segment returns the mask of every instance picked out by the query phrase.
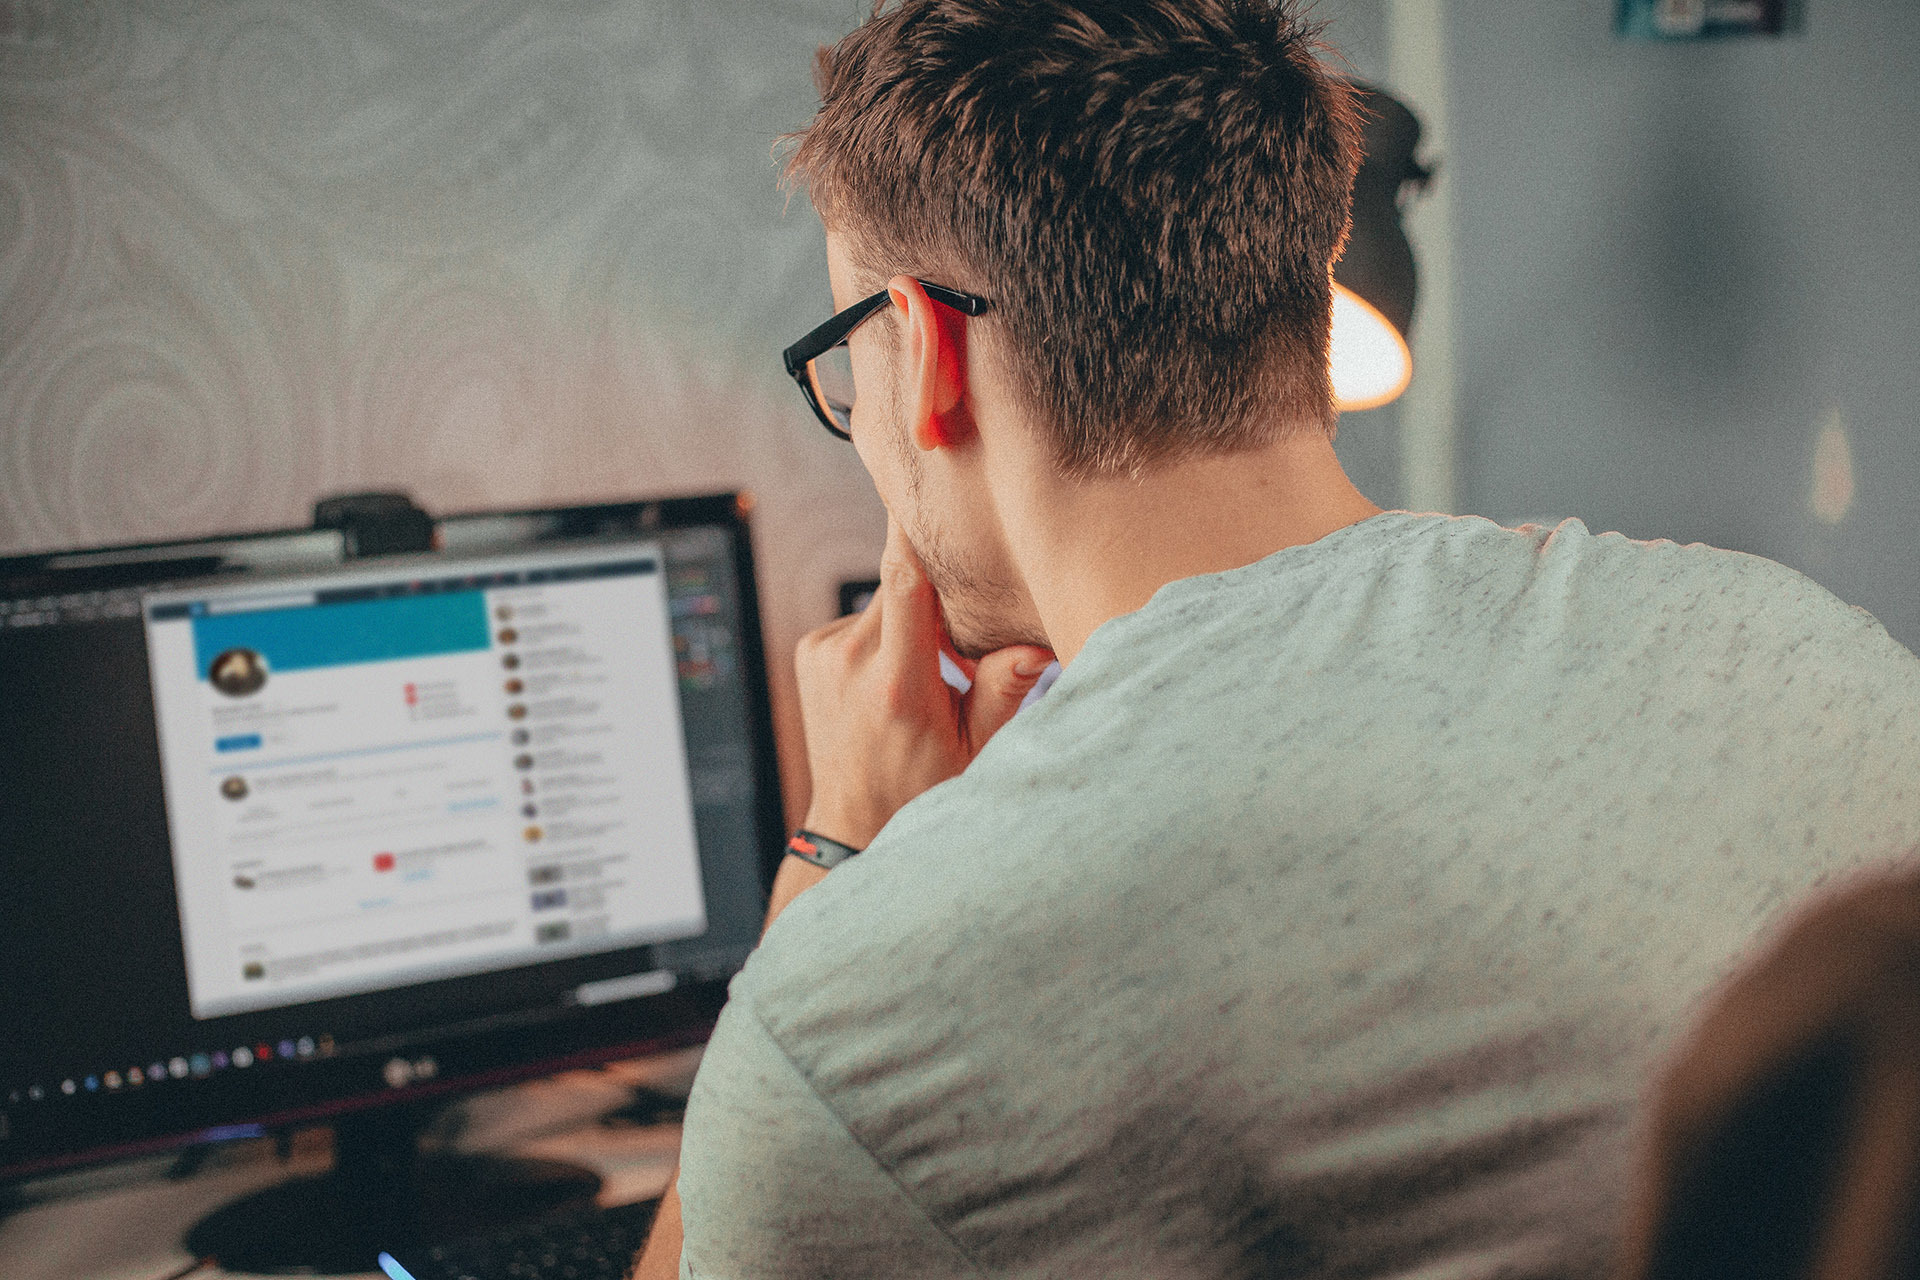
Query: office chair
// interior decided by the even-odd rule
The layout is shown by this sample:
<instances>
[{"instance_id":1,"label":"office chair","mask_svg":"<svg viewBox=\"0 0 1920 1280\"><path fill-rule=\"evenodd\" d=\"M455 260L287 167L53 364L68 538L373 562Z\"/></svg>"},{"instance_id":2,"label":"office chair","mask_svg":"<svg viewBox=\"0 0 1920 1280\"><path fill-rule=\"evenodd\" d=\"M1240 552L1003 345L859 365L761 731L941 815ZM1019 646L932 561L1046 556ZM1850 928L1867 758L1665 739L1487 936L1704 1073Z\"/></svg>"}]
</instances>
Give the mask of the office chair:
<instances>
[{"instance_id":1,"label":"office chair","mask_svg":"<svg viewBox=\"0 0 1920 1280\"><path fill-rule=\"evenodd\" d=\"M1906 1280L1920 1277L1920 1233L1915 1232L1920 1190L1920 858L1913 858L1821 897L1794 917L1765 951L1735 974L1659 1076L1647 1117L1622 1256L1621 1280Z\"/></svg>"}]
</instances>

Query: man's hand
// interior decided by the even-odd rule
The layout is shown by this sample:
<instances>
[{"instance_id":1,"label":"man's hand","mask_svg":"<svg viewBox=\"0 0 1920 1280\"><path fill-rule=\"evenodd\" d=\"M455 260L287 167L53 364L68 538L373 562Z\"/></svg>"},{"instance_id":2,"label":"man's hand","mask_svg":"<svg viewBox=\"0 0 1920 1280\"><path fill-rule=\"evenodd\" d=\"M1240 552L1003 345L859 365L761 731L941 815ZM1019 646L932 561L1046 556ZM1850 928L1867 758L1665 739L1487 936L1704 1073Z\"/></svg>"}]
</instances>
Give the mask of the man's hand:
<instances>
[{"instance_id":1,"label":"man's hand","mask_svg":"<svg viewBox=\"0 0 1920 1280\"><path fill-rule=\"evenodd\" d=\"M805 828L863 849L899 808L928 788L961 772L995 732L1009 720L1054 655L1036 646L1010 646L985 656L973 670L973 689L963 697L943 682L938 661L945 635L937 598L918 559L896 523L890 522L878 593L863 613L831 623L801 640L795 661L813 791Z\"/></svg>"}]
</instances>

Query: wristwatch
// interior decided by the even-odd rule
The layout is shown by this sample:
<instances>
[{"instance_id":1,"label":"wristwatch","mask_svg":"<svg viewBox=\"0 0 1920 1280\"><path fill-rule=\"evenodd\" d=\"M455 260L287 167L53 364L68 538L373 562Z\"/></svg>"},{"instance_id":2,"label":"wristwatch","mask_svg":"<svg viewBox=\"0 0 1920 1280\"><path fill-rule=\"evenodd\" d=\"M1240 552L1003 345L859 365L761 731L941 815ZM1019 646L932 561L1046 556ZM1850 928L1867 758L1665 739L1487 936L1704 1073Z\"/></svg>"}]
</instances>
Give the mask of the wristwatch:
<instances>
[{"instance_id":1,"label":"wristwatch","mask_svg":"<svg viewBox=\"0 0 1920 1280\"><path fill-rule=\"evenodd\" d=\"M804 829L797 829L786 844L786 853L828 870L859 854L861 850Z\"/></svg>"}]
</instances>

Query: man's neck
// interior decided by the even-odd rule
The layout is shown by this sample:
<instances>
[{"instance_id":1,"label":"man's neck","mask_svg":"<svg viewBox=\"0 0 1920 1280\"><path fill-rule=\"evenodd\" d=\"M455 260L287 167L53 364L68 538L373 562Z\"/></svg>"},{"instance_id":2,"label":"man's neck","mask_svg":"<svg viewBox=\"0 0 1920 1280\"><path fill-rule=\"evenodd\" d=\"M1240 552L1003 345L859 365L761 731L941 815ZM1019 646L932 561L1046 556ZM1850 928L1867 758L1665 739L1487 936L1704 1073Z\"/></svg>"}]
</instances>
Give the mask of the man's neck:
<instances>
[{"instance_id":1,"label":"man's neck","mask_svg":"<svg viewBox=\"0 0 1920 1280\"><path fill-rule=\"evenodd\" d=\"M1381 512L1347 478L1328 439L1315 432L1259 449L1158 467L1142 477L1072 482L1049 477L1017 504L1024 517L1008 524L1010 546L1049 641L1062 662L1071 662L1095 629L1113 617L1139 609L1168 581L1242 567L1287 547L1307 544Z\"/></svg>"}]
</instances>

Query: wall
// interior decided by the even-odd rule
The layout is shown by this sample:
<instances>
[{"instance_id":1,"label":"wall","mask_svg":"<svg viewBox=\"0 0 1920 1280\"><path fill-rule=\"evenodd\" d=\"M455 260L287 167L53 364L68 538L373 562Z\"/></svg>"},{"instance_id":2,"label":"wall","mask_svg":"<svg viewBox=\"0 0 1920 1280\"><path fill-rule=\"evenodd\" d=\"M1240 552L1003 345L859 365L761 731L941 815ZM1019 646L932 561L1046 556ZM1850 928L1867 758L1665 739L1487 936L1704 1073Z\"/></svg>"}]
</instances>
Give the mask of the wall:
<instances>
[{"instance_id":1,"label":"wall","mask_svg":"<svg viewBox=\"0 0 1920 1280\"><path fill-rule=\"evenodd\" d=\"M1455 184L1461 506L1503 520L1570 515L1638 537L1701 540L1786 561L1877 616L1910 648L1920 642L1920 253L1914 243L1920 184L1920 12L1913 0L1812 0L1803 36L1675 46L1621 42L1610 34L1611 0L1520 6L1505 0L1446 0L1455 144L1441 172Z\"/></svg>"},{"instance_id":2,"label":"wall","mask_svg":"<svg viewBox=\"0 0 1920 1280\"><path fill-rule=\"evenodd\" d=\"M832 616L836 580L870 573L884 537L884 515L851 450L816 427L778 363L779 349L831 312L819 227L804 199L787 208L769 147L811 115L810 51L858 22L862 0L328 0L0 0L0 553L306 523L318 495L400 485L433 511L747 488L757 495L756 531L783 741L795 741L789 654L798 635ZM801 752L787 750L789 797L802 791Z\"/></svg>"}]
</instances>

